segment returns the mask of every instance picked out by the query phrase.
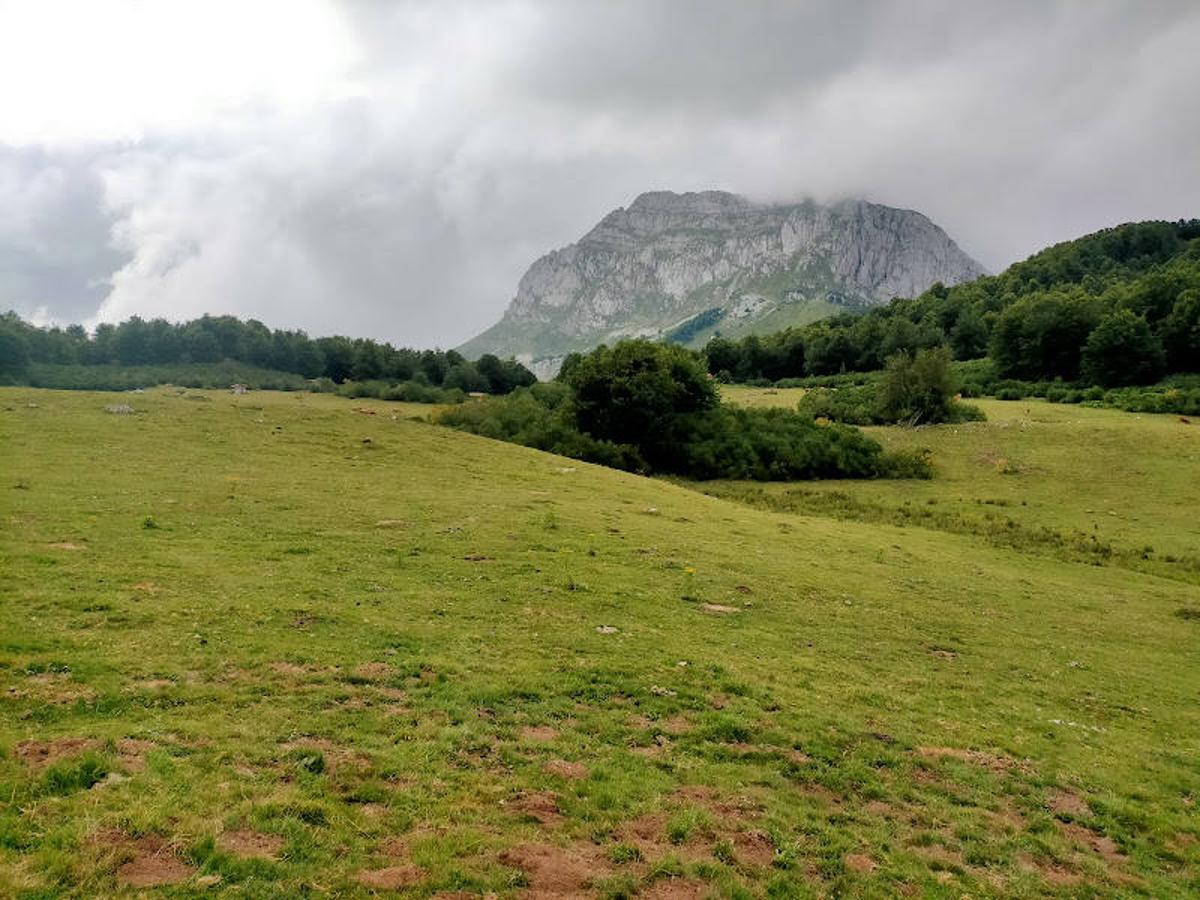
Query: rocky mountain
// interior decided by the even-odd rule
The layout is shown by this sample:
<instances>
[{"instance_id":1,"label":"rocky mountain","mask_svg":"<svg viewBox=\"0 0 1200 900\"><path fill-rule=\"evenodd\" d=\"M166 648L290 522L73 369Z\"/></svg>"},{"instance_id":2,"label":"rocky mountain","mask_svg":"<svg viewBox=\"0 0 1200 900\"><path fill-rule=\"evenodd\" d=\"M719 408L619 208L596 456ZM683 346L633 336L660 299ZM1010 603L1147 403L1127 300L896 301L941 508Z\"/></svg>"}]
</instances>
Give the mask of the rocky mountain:
<instances>
[{"instance_id":1,"label":"rocky mountain","mask_svg":"<svg viewBox=\"0 0 1200 900\"><path fill-rule=\"evenodd\" d=\"M538 258L521 279L515 296L500 322L458 349L470 358L487 352L516 357L542 375L552 374L565 354L628 336L660 337L699 346L716 332L729 336L768 332L822 318L837 311L885 303L895 296L915 296L939 280L948 286L986 274L984 268L956 246L946 233L920 213L850 199L827 207L811 201L785 205L758 204L731 193L712 191L679 194L662 191L640 194L629 207L611 212L578 242Z\"/></svg>"}]
</instances>

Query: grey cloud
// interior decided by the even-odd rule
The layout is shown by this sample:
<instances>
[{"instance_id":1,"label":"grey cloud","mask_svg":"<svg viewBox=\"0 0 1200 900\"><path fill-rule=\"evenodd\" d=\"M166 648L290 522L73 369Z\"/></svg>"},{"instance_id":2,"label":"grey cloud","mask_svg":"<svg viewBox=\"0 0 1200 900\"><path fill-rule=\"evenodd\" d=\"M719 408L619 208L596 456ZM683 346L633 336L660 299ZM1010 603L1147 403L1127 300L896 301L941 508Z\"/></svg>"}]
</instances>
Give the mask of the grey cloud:
<instances>
[{"instance_id":1,"label":"grey cloud","mask_svg":"<svg viewBox=\"0 0 1200 900\"><path fill-rule=\"evenodd\" d=\"M207 311L254 315L273 325L369 335L407 343L454 345L497 319L527 264L548 249L574 240L606 212L645 190L723 188L767 200L855 195L928 213L992 270L1051 243L1124 220L1200 215L1200 118L1191 114L1200 77L1200 8L1191 2L979 3L860 1L820 3L599 0L595 1L344 3L341 9L360 45L355 95L289 113L245 112L166 143L153 136L132 147L97 147L68 161L53 151L19 150L22 176L0 182L0 197L56 168L72 173L62 200L42 203L40 214L0 233L0 307L16 288L65 319L97 312L108 320L136 313L181 318ZM112 289L84 286L111 274Z\"/></svg>"},{"instance_id":2,"label":"grey cloud","mask_svg":"<svg viewBox=\"0 0 1200 900\"><path fill-rule=\"evenodd\" d=\"M110 247L108 236L113 219L103 210L101 182L95 171L95 158L88 154L51 154L36 148L0 147L0 309L13 309L24 316L40 318L43 312L63 321L79 321L91 315L108 291L107 277L124 262L124 256Z\"/></svg>"}]
</instances>

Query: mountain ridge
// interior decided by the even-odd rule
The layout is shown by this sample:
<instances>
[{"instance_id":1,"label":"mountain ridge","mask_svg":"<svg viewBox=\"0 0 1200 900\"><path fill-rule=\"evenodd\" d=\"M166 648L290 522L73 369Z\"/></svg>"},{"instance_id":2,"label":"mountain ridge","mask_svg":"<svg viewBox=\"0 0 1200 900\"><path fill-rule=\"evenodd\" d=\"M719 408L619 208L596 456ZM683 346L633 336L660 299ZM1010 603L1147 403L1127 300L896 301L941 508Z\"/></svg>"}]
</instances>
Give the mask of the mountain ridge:
<instances>
[{"instance_id":1,"label":"mountain ridge","mask_svg":"<svg viewBox=\"0 0 1200 900\"><path fill-rule=\"evenodd\" d=\"M551 374L564 354L628 336L667 338L697 345L717 331L736 335L764 332L821 318L845 308L865 308L901 296L915 296L937 281L952 285L987 273L941 229L921 213L849 198L826 206L809 199L796 203L759 203L737 194L716 190L696 192L649 191L607 214L579 240L541 256L525 273L501 321L459 348L467 356L485 353L516 357L543 375Z\"/></svg>"}]
</instances>

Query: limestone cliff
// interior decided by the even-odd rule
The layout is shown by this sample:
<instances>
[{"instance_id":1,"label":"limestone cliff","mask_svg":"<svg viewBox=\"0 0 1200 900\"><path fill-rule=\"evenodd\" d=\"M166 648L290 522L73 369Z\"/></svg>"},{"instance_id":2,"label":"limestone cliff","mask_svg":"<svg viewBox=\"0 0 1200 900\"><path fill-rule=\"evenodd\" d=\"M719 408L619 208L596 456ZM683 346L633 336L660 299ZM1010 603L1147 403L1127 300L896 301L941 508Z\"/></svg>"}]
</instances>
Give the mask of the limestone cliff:
<instances>
[{"instance_id":1,"label":"limestone cliff","mask_svg":"<svg viewBox=\"0 0 1200 900\"><path fill-rule=\"evenodd\" d=\"M547 375L564 354L628 336L665 337L698 346L716 332L731 336L767 332L821 318L836 311L884 303L896 296L914 296L938 281L950 285L984 275L983 268L963 252L945 232L920 213L854 200L823 206L811 201L786 205L757 204L731 193L711 191L696 193L651 192L640 195L629 207L612 211L578 242L540 257L525 274L501 322L459 348L470 357L487 352L515 356Z\"/></svg>"}]
</instances>

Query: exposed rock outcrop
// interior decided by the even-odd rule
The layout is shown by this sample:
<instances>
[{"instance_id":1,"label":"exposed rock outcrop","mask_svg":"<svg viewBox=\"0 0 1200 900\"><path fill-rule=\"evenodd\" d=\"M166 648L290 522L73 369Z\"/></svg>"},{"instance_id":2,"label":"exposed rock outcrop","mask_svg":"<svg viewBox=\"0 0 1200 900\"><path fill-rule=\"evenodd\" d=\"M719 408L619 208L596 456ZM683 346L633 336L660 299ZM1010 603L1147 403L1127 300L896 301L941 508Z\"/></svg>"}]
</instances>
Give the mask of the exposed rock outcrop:
<instances>
[{"instance_id":1,"label":"exposed rock outcrop","mask_svg":"<svg viewBox=\"0 0 1200 900\"><path fill-rule=\"evenodd\" d=\"M628 207L611 212L578 242L540 257L521 278L516 295L500 322L459 349L473 357L485 352L516 356L544 375L554 370L564 354L630 335L666 337L698 345L717 332L732 336L766 332L820 318L840 310L884 303L896 296L914 296L939 281L949 285L976 278L986 271L922 214L851 199L827 207L811 201L786 205L757 204L735 194L713 191L679 194L662 191L642 194Z\"/></svg>"}]
</instances>

